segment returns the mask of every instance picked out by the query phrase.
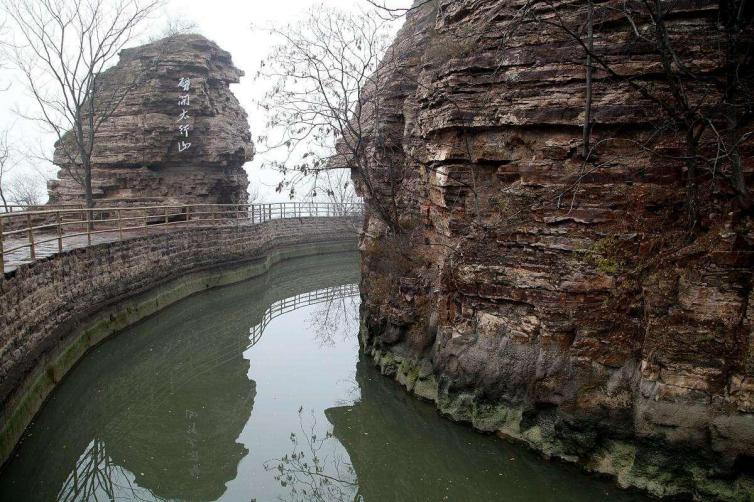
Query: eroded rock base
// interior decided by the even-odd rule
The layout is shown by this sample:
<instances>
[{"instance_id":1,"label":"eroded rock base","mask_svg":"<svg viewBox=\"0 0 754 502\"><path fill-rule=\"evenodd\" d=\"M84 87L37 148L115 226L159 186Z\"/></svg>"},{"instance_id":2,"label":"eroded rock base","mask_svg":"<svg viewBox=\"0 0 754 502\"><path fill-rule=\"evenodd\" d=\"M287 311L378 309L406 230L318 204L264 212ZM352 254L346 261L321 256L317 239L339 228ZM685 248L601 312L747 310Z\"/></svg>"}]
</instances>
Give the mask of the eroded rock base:
<instances>
[{"instance_id":1,"label":"eroded rock base","mask_svg":"<svg viewBox=\"0 0 754 502\"><path fill-rule=\"evenodd\" d=\"M454 421L469 424L478 431L493 434L501 438L522 443L549 458L555 458L580 465L590 472L613 477L622 488L642 490L654 496L676 499L751 501L754 496L754 477L743 474L732 478L715 466L715 459L706 458L696 450L674 448L664 443L650 440L642 441L620 436L609 438L600 434L601 424L590 420L564 416L555 412L554 408L533 409L520 402L506 401L489 401L477 393L456 390L456 382L435 376L432 363L426 359L417 359L394 352L366 347L366 351L383 375L393 379L408 391L421 399L434 403L441 414ZM367 338L362 325L362 343Z\"/></svg>"}]
</instances>

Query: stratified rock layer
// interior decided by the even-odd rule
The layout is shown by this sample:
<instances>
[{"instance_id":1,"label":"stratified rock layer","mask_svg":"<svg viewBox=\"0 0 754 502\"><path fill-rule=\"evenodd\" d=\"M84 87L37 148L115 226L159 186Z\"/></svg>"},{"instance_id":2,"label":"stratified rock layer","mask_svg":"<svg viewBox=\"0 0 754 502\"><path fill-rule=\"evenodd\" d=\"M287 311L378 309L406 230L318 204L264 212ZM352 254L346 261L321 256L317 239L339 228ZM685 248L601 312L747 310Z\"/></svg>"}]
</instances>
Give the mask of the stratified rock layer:
<instances>
[{"instance_id":1,"label":"stratified rock layer","mask_svg":"<svg viewBox=\"0 0 754 502\"><path fill-rule=\"evenodd\" d=\"M92 159L93 195L98 204L128 202L187 203L246 203L248 180L242 165L253 158L254 152L246 113L230 89L230 84L238 83L243 72L234 66L230 54L200 35L176 35L147 45L122 51L119 63L98 77L99 97L121 96L126 88L125 98L97 131ZM73 161L59 142L56 148L54 162L63 168L49 187L51 203L82 202L83 188L70 174L81 162ZM190 79L190 88L186 91L178 85L182 78ZM179 151L181 141L191 143L190 149ZM190 126L185 137L178 127L183 124ZM189 95L190 103L178 104L183 95ZM183 109L189 116L179 121Z\"/></svg>"},{"instance_id":2,"label":"stratified rock layer","mask_svg":"<svg viewBox=\"0 0 754 502\"><path fill-rule=\"evenodd\" d=\"M593 155L586 161L581 151L585 104L585 54L571 36L545 22L564 22L584 34L584 2L535 2L535 14L521 15L525 0L444 0L426 3L411 13L378 77L382 104L378 126L370 129L367 167L354 171L354 180L370 207L362 240L363 345L382 370L456 420L469 422L479 429L520 440L541 451L616 477L622 486L634 486L660 496L748 501L754 492L754 306L752 250L754 231L751 215L710 176L700 183L700 224L691 231L687 222L683 139L656 128L661 111L626 82L595 71ZM596 2L595 50L621 72L655 92L663 93L662 73L654 49L639 42L621 10L626 2ZM674 2L674 14L666 19L683 61L690 61L695 72L719 76L720 57L716 50L724 44L717 1ZM703 80L689 85L691 102L716 99L719 94ZM740 145L745 174L751 184L754 154L751 138Z\"/></svg>"}]
</instances>

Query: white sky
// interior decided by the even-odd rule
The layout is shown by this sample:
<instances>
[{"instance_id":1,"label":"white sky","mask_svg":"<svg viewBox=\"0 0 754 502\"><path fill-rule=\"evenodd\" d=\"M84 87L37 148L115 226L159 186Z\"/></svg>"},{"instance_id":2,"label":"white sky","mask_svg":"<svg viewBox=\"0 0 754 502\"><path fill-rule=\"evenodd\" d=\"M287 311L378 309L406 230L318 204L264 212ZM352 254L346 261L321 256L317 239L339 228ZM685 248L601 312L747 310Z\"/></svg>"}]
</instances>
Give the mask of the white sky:
<instances>
[{"instance_id":1,"label":"white sky","mask_svg":"<svg viewBox=\"0 0 754 502\"><path fill-rule=\"evenodd\" d=\"M266 56L275 41L264 31L259 29L253 30L252 26L264 28L273 25L279 26L294 22L312 6L323 5L344 9L355 9L368 6L365 0L168 0L166 6L145 30L149 32L160 32L169 18L180 18L192 21L198 25L199 32L232 54L235 65L247 73L240 83L231 87L248 114L253 139L261 134L264 124L264 117L253 102L263 97L265 89L252 81L261 60ZM26 97L22 82L16 80L8 91L0 93L0 129L10 127L10 141L20 149L37 148L40 144L48 154L53 150L54 138L40 129L37 125L31 124L16 115L13 110L17 108L34 110L32 101ZM288 199L285 194L276 194L273 187L279 182L280 176L276 172L264 171L259 167L263 157L259 156L246 166L252 185L258 185L261 199L268 202ZM33 166L50 175L56 171L55 167L36 160ZM388 5L392 7L405 7L411 4L411 0L389 0ZM13 71L1 70L0 87L8 79L14 80ZM33 167L21 165L14 169L16 173L30 171Z\"/></svg>"}]
</instances>

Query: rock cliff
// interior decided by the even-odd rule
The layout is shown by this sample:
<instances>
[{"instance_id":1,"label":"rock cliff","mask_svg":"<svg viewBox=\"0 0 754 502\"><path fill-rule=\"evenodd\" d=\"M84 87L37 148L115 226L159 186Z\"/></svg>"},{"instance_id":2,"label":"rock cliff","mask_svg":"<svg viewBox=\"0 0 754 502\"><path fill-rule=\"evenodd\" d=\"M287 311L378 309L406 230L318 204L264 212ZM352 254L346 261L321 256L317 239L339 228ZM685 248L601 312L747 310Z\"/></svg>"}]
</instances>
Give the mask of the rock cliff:
<instances>
[{"instance_id":1,"label":"rock cliff","mask_svg":"<svg viewBox=\"0 0 754 502\"><path fill-rule=\"evenodd\" d=\"M754 232L749 195L740 186L751 185L754 155L750 121L742 120L730 89L751 88L751 53L741 55L736 48L751 47L751 13L745 5L739 13L738 46L731 47L729 2L701 0L675 2L654 19L643 9L650 4L608 0L593 4L593 38L588 38L588 2L507 0L441 0L416 2L368 93L378 95L382 106L365 138L365 157L354 164L354 181L370 207L362 239L362 343L379 367L415 394L435 402L443 414L482 430L518 440L545 453L615 477L622 486L640 488L655 495L702 499L749 500L754 490L754 293L752 289ZM734 122L732 144L720 139L725 106ZM586 53L592 55L591 107L587 107ZM587 109L591 117L590 148L583 150ZM715 157L715 146L735 144L737 152ZM735 85L729 85L732 66L738 70Z\"/></svg>"},{"instance_id":2,"label":"rock cliff","mask_svg":"<svg viewBox=\"0 0 754 502\"><path fill-rule=\"evenodd\" d=\"M243 73L233 65L230 54L200 35L176 35L142 46L122 51L117 65L101 74L97 80L97 96L106 102L118 101L112 116L106 117L96 132L92 157L93 196L97 203L141 202L158 203L223 203L246 202L248 181L243 165L253 158L254 152L246 114L230 89L230 84L238 83ZM50 203L81 202L84 191L77 180L80 160L66 153L65 139L56 145L54 163L61 167L57 179L49 183Z\"/></svg>"}]
</instances>

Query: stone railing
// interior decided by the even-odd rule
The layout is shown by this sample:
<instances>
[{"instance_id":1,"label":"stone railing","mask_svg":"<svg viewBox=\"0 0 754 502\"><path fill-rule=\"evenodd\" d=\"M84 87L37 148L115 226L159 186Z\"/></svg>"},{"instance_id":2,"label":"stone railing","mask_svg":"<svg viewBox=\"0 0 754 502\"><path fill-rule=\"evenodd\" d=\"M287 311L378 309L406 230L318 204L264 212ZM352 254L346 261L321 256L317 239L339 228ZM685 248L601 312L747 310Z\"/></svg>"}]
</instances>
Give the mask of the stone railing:
<instances>
[{"instance_id":1,"label":"stone railing","mask_svg":"<svg viewBox=\"0 0 754 502\"><path fill-rule=\"evenodd\" d=\"M75 247L91 246L94 237L106 235L112 240L122 240L148 234L152 230L168 227L181 227L223 224L247 225L278 219L295 218L361 216L363 211L362 203L289 202L285 203L257 204L205 204L99 207L93 208L71 207L55 207L45 210L11 211L0 215L0 272L6 272L5 258L12 253L25 252L24 262L34 262L38 256L37 250L39 246L52 245L61 254L71 241L80 241Z\"/></svg>"}]
</instances>

